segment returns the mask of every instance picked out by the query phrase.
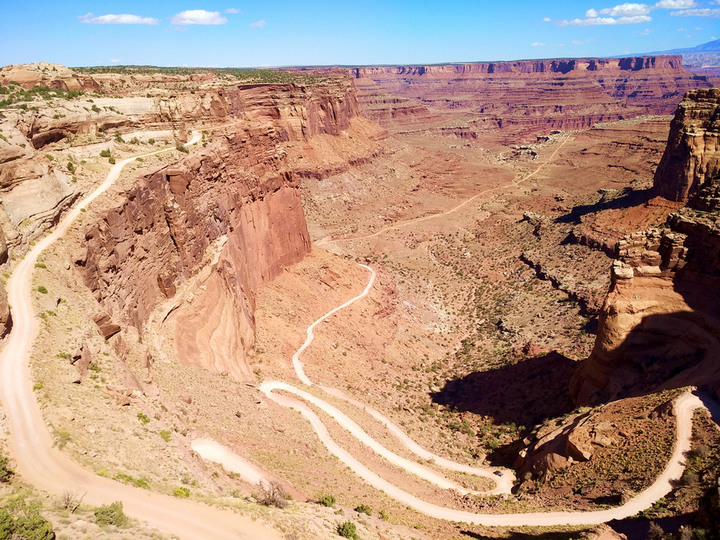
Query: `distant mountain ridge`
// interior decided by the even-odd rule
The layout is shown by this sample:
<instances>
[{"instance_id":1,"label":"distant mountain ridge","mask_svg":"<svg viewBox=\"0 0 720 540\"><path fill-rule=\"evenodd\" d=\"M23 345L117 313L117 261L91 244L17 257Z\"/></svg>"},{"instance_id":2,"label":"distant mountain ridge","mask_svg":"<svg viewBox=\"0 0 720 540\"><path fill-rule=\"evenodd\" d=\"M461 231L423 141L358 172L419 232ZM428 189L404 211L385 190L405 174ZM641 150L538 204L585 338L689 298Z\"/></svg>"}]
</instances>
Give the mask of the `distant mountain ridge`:
<instances>
[{"instance_id":1,"label":"distant mountain ridge","mask_svg":"<svg viewBox=\"0 0 720 540\"><path fill-rule=\"evenodd\" d=\"M694 47L673 49L669 50L644 53L647 55L682 55L683 59L683 66L690 71L715 76L720 76L720 39L698 45ZM636 55L624 55L627 56L638 56Z\"/></svg>"}]
</instances>

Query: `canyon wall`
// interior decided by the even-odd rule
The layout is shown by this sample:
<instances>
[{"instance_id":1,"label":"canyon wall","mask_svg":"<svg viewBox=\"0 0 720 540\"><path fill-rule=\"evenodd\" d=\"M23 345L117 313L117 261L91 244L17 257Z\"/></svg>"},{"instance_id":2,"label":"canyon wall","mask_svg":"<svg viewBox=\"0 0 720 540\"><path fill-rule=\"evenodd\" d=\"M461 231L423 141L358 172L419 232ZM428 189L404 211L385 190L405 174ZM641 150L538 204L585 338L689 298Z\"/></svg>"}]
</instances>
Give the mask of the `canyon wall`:
<instances>
[{"instance_id":1,"label":"canyon wall","mask_svg":"<svg viewBox=\"0 0 720 540\"><path fill-rule=\"evenodd\" d=\"M672 122L667 146L654 177L654 188L657 194L671 200L685 202L690 198L698 194L703 187L717 180L720 176L720 88L689 92L679 106Z\"/></svg>"},{"instance_id":2,"label":"canyon wall","mask_svg":"<svg viewBox=\"0 0 720 540\"><path fill-rule=\"evenodd\" d=\"M671 114L684 94L690 89L710 87L707 78L683 70L680 56L644 56L621 59L565 59L421 66L387 66L354 68L352 72L359 90L359 97L363 114L382 125L400 132L426 131L468 139L477 139L480 135L501 129L509 140L528 138L554 129L571 130L588 128L599 122L613 121L645 114Z\"/></svg>"},{"instance_id":3,"label":"canyon wall","mask_svg":"<svg viewBox=\"0 0 720 540\"><path fill-rule=\"evenodd\" d=\"M581 365L571 381L571 395L578 404L596 403L657 390L688 385L706 385L711 391L720 392L720 317L717 310L720 300L720 203L718 195L720 180L716 175L696 175L703 163L707 171L717 149L715 133L705 133L696 119L718 118L720 111L720 91L689 92L673 119L673 132L663 161L664 165L655 176L655 190L685 197L697 193L688 206L671 215L661 228L631 234L619 242L617 249L618 259L614 262L611 289L600 314L598 336L591 356ZM697 142L710 139L710 144L703 146Z\"/></svg>"},{"instance_id":4,"label":"canyon wall","mask_svg":"<svg viewBox=\"0 0 720 540\"><path fill-rule=\"evenodd\" d=\"M156 323L173 327L177 361L197 365L244 380L252 378L245 357L253 347L255 296L259 286L277 276L284 268L302 259L311 247L300 199L299 176L294 170L285 145L297 141L308 143L352 130L358 111L353 89L347 80L336 80L309 88L300 88L289 85L263 85L176 96L162 108L168 119L188 121L211 117L234 124L207 146L178 163L139 179L121 203L107 212L86 230L86 252L78 255L76 264L110 320L137 328L139 336L159 303L169 301L172 305Z\"/></svg>"}]
</instances>

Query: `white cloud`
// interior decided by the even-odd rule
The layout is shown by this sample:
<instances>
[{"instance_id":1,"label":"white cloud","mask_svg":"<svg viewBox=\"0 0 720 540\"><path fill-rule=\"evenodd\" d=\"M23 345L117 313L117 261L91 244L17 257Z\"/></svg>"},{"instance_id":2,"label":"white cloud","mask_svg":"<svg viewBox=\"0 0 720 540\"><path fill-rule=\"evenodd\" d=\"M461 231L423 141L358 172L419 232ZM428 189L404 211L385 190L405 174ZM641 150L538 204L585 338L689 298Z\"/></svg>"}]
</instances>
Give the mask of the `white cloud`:
<instances>
[{"instance_id":1,"label":"white cloud","mask_svg":"<svg viewBox=\"0 0 720 540\"><path fill-rule=\"evenodd\" d=\"M89 13L83 16L79 16L79 18L82 23L93 24L129 24L152 25L157 25L159 20L151 17L146 17L130 14L109 14L98 16Z\"/></svg>"},{"instance_id":2,"label":"white cloud","mask_svg":"<svg viewBox=\"0 0 720 540\"><path fill-rule=\"evenodd\" d=\"M580 40L572 40L571 43L573 45L583 45L595 41L595 39L589 38L588 39Z\"/></svg>"},{"instance_id":3,"label":"white cloud","mask_svg":"<svg viewBox=\"0 0 720 540\"><path fill-rule=\"evenodd\" d=\"M113 64L120 64L121 62L121 60L119 59L110 59L110 63Z\"/></svg>"},{"instance_id":4,"label":"white cloud","mask_svg":"<svg viewBox=\"0 0 720 540\"><path fill-rule=\"evenodd\" d=\"M683 9L692 8L696 6L695 0L661 0L655 4L655 8L668 9Z\"/></svg>"},{"instance_id":5,"label":"white cloud","mask_svg":"<svg viewBox=\"0 0 720 540\"><path fill-rule=\"evenodd\" d=\"M586 17L592 18L593 17L597 17L597 14L602 15L608 15L612 17L630 17L646 15L652 10L652 7L646 4L636 3L625 3L623 4L617 5L611 8L606 8L596 12L592 9L587 11ZM590 12L596 13L596 15L589 15Z\"/></svg>"},{"instance_id":6,"label":"white cloud","mask_svg":"<svg viewBox=\"0 0 720 540\"><path fill-rule=\"evenodd\" d=\"M260 28L265 27L267 23L266 22L265 20L259 20L254 22L249 25L251 28Z\"/></svg>"},{"instance_id":7,"label":"white cloud","mask_svg":"<svg viewBox=\"0 0 720 540\"><path fill-rule=\"evenodd\" d=\"M548 17L544 17L543 20L543 22L551 22L552 20L552 19Z\"/></svg>"},{"instance_id":8,"label":"white cloud","mask_svg":"<svg viewBox=\"0 0 720 540\"><path fill-rule=\"evenodd\" d=\"M566 20L558 21L557 25L564 26L584 26L607 25L614 25L635 24L652 21L652 18L646 15L639 15L637 16L625 16L616 18L612 17L600 17L581 19L577 18L572 20Z\"/></svg>"},{"instance_id":9,"label":"white cloud","mask_svg":"<svg viewBox=\"0 0 720 540\"><path fill-rule=\"evenodd\" d=\"M241 13L241 10L236 8L229 8L223 11L226 13L231 14L237 14Z\"/></svg>"},{"instance_id":10,"label":"white cloud","mask_svg":"<svg viewBox=\"0 0 720 540\"><path fill-rule=\"evenodd\" d=\"M590 8L592 9L587 10L587 11L585 15L586 18L594 18L598 17L598 12L594 9Z\"/></svg>"},{"instance_id":11,"label":"white cloud","mask_svg":"<svg viewBox=\"0 0 720 540\"><path fill-rule=\"evenodd\" d=\"M530 46L535 47L541 47L546 46L546 43L542 42L534 42L530 44L532 45Z\"/></svg>"},{"instance_id":12,"label":"white cloud","mask_svg":"<svg viewBox=\"0 0 720 540\"><path fill-rule=\"evenodd\" d=\"M221 25L227 23L227 19L218 12L213 12L199 9L201 10L187 10L174 15L171 19L172 24L181 26L188 25Z\"/></svg>"},{"instance_id":13,"label":"white cloud","mask_svg":"<svg viewBox=\"0 0 720 540\"><path fill-rule=\"evenodd\" d=\"M689 9L677 11L674 11L669 14L672 16L694 16L712 18L720 18L720 9L701 8L697 9Z\"/></svg>"},{"instance_id":14,"label":"white cloud","mask_svg":"<svg viewBox=\"0 0 720 540\"><path fill-rule=\"evenodd\" d=\"M678 28L677 31L680 32L687 32L687 29L683 28Z\"/></svg>"},{"instance_id":15,"label":"white cloud","mask_svg":"<svg viewBox=\"0 0 720 540\"><path fill-rule=\"evenodd\" d=\"M648 36L653 31L647 28L641 31L636 31L633 33L636 33L643 36Z\"/></svg>"}]
</instances>

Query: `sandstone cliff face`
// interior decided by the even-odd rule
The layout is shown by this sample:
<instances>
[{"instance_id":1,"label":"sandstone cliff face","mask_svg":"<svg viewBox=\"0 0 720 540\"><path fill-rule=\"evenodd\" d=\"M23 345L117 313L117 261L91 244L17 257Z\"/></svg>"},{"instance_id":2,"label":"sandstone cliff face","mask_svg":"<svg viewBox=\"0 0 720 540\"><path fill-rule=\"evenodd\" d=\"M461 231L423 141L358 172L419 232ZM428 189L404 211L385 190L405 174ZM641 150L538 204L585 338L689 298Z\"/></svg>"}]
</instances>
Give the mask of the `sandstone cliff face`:
<instances>
[{"instance_id":1,"label":"sandstone cliff face","mask_svg":"<svg viewBox=\"0 0 720 540\"><path fill-rule=\"evenodd\" d=\"M611 289L600 314L598 335L592 355L579 367L571 382L571 395L578 404L596 403L627 396L690 384L707 386L720 392L720 320L717 309L720 293L720 207L716 183L705 181L705 187L689 206L669 216L664 228L635 233L624 238L618 244ZM689 94L675 117L674 129L687 118L702 117L707 109L707 96L716 96L715 92L695 92ZM665 171L688 171L698 164L712 161L699 152L684 152L684 159L671 169L664 157ZM655 189L666 189L663 183L669 182L669 192L676 192L677 176L655 176ZM678 141L671 138L667 148L677 148Z\"/></svg>"},{"instance_id":2,"label":"sandstone cliff face","mask_svg":"<svg viewBox=\"0 0 720 540\"><path fill-rule=\"evenodd\" d=\"M12 82L19 83L23 88L28 89L38 86L47 86L51 88L76 91L81 90L95 90L100 88L99 84L90 76L79 74L62 65L43 62L26 65L8 65L0 69L0 84L6 85Z\"/></svg>"},{"instance_id":3,"label":"sandstone cliff face","mask_svg":"<svg viewBox=\"0 0 720 540\"><path fill-rule=\"evenodd\" d=\"M709 184L720 182L720 89L698 90L688 93L679 105L672 123L667 147L654 177L654 187L657 194L671 200L685 202L690 198L698 194L702 188Z\"/></svg>"},{"instance_id":4,"label":"sandstone cliff face","mask_svg":"<svg viewBox=\"0 0 720 540\"><path fill-rule=\"evenodd\" d=\"M199 96L200 105L185 101L167 109L173 118L196 114L237 114L243 121L202 151L177 164L140 179L124 201L86 231L87 252L77 259L85 280L114 321L135 326L140 333L158 302L175 297L174 304L160 323L173 327L178 361L197 365L244 380L252 378L245 359L254 344L255 293L261 284L274 278L286 267L302 259L311 247L300 199L299 177L287 162L283 142L337 134L350 126L358 108L350 87L333 83L322 88L306 89L267 86L224 90L222 95ZM208 270L200 273L206 254L213 248L220 250ZM183 284L193 279L198 282L190 294L179 295Z\"/></svg>"},{"instance_id":5,"label":"sandstone cliff face","mask_svg":"<svg viewBox=\"0 0 720 540\"><path fill-rule=\"evenodd\" d=\"M436 130L439 134L475 138L482 132L503 129L513 140L556 129L571 130L588 128L599 122L613 121L645 114L671 114L686 91L696 88L708 88L710 84L705 76L697 76L683 70L680 56L647 56L621 59L566 59L427 66L392 66L356 68L351 72L356 78L363 114L384 126L403 132L414 130Z\"/></svg>"}]
</instances>

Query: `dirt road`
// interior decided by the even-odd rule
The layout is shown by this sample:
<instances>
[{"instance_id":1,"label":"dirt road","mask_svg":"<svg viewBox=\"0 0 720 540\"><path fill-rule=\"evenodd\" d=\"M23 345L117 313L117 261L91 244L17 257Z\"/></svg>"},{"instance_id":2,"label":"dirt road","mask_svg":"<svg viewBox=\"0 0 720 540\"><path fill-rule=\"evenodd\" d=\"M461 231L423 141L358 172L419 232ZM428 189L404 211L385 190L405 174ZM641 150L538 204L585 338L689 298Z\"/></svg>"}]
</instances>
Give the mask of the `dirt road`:
<instances>
[{"instance_id":1,"label":"dirt road","mask_svg":"<svg viewBox=\"0 0 720 540\"><path fill-rule=\"evenodd\" d=\"M306 403L275 392L280 391L293 394L321 409L361 442L393 463L416 475L426 479L442 487L447 487L435 476L429 476L419 464L400 458L380 445L347 416L328 403L307 392L287 383L276 381L267 381L260 386L260 390L279 405L295 409L305 417L327 449L366 482L402 503L424 514L435 518L488 526L537 526L592 525L632 516L649 507L672 490L672 482L681 479L685 466L685 453L691 449L692 419L695 409L704 406L701 400L688 391L675 400L674 405L677 423L674 449L666 468L651 486L621 506L600 511L580 512L544 512L509 514L479 514L442 507L422 500L385 480L356 459L333 440L323 422ZM293 357L293 364L299 379L309 385L313 384L304 372L299 356L313 341L315 327L333 314L367 295L375 279L375 272L367 266L361 265L370 272L368 283L362 293L327 313L308 327L306 340ZM364 409L381 422L391 426L391 431L405 444L421 457L429 454L378 412L368 408L358 401L344 398ZM430 454L437 465L454 470L462 470L462 466ZM327 387L326 391L337 397L344 397L343 393ZM499 485L495 492L501 492L507 486Z\"/></svg>"},{"instance_id":2,"label":"dirt road","mask_svg":"<svg viewBox=\"0 0 720 540\"><path fill-rule=\"evenodd\" d=\"M124 166L138 157L145 157L173 150L169 148L121 160L111 169L103 183L66 214L52 234L43 237L16 267L7 285L8 301L12 308L13 326L12 331L0 355L0 396L10 429L10 448L17 472L29 483L41 490L59 494L69 491L79 494L85 493L84 502L99 505L121 500L128 515L148 523L163 532L174 534L181 538L202 539L234 538L245 539L282 539L281 534L244 516L228 511L221 511L203 504L179 499L128 486L99 476L81 467L56 448L46 426L33 390L29 367L30 352L37 333L39 324L32 307L31 286L34 264L41 253L65 233L83 209L110 187L119 176ZM188 145L194 144L202 138L196 131Z\"/></svg>"}]
</instances>

